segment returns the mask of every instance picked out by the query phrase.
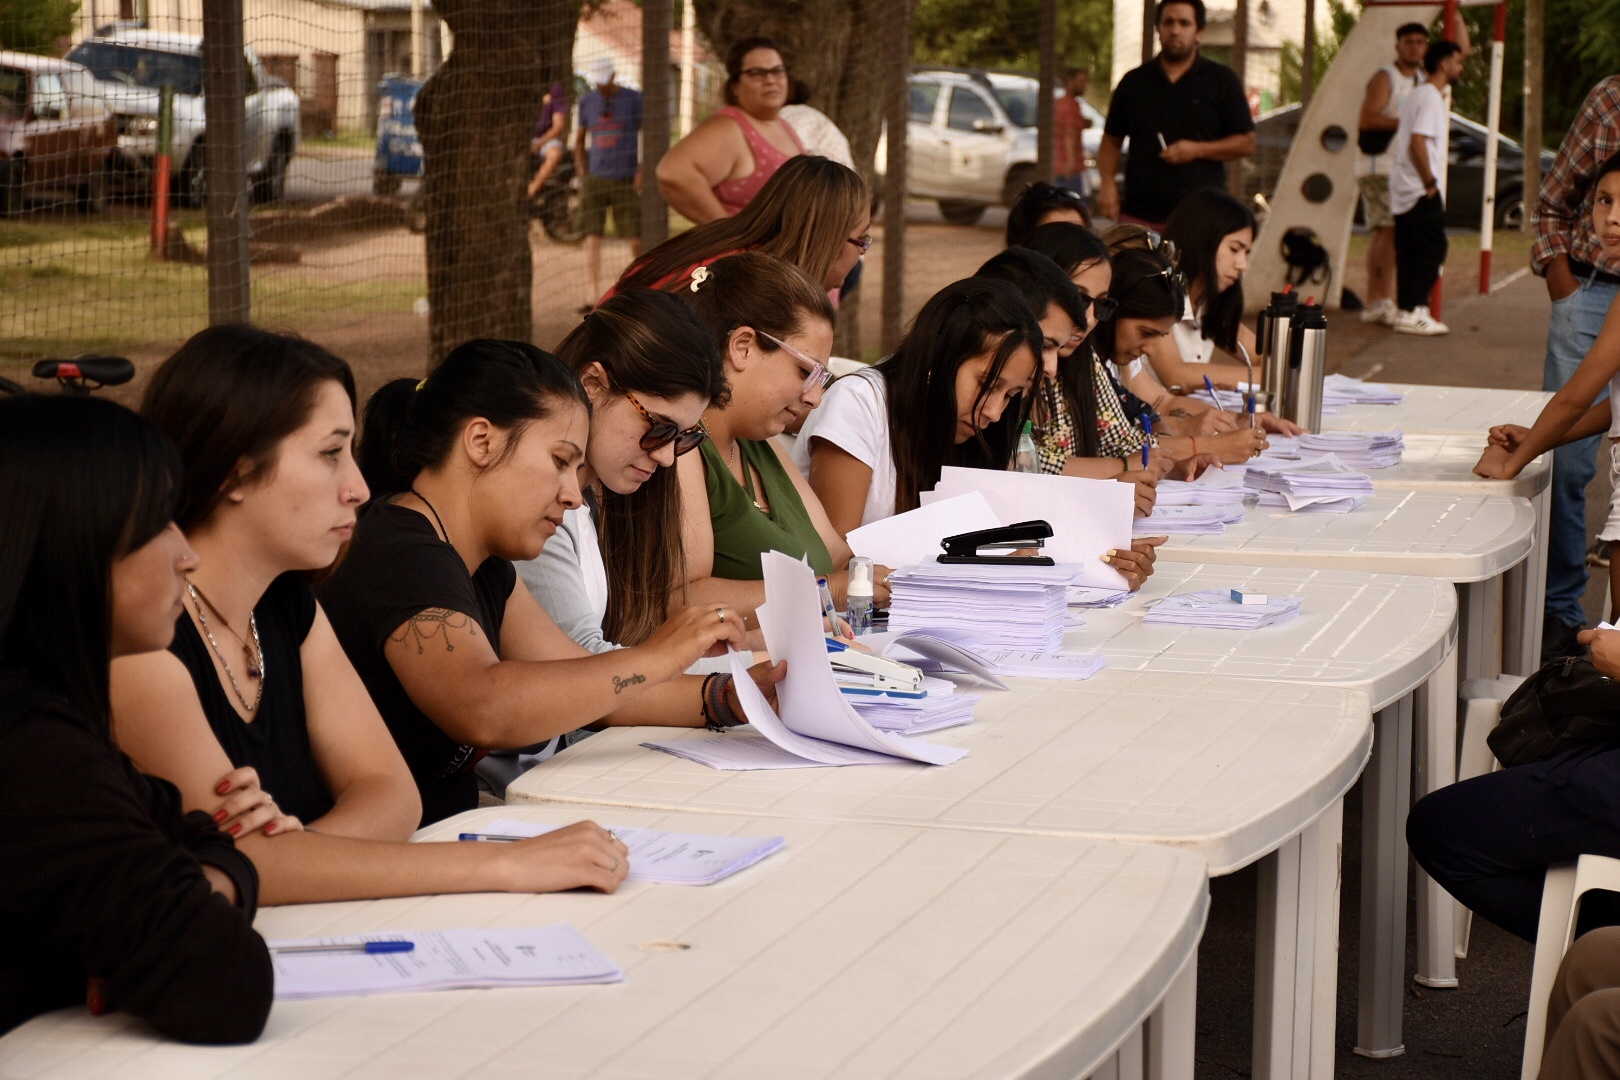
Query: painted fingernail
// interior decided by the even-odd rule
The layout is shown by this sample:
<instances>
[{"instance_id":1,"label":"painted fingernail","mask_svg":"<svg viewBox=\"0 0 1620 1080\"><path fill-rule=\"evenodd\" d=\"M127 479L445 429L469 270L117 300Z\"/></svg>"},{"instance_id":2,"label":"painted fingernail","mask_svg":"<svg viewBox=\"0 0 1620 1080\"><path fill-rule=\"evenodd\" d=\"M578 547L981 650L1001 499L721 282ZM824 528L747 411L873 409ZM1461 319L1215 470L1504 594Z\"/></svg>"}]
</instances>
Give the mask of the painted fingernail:
<instances>
[{"instance_id":1,"label":"painted fingernail","mask_svg":"<svg viewBox=\"0 0 1620 1080\"><path fill-rule=\"evenodd\" d=\"M233 836L240 834L242 827L240 823L234 823L226 831Z\"/></svg>"},{"instance_id":2,"label":"painted fingernail","mask_svg":"<svg viewBox=\"0 0 1620 1080\"><path fill-rule=\"evenodd\" d=\"M228 780L221 780L215 788L217 794L223 795L229 790L230 785Z\"/></svg>"},{"instance_id":3,"label":"painted fingernail","mask_svg":"<svg viewBox=\"0 0 1620 1080\"><path fill-rule=\"evenodd\" d=\"M271 835L277 831L277 826L274 822L265 826L262 831L266 835Z\"/></svg>"},{"instance_id":4,"label":"painted fingernail","mask_svg":"<svg viewBox=\"0 0 1620 1080\"><path fill-rule=\"evenodd\" d=\"M216 823L223 823L229 815L225 809L221 808L213 814L213 818Z\"/></svg>"}]
</instances>

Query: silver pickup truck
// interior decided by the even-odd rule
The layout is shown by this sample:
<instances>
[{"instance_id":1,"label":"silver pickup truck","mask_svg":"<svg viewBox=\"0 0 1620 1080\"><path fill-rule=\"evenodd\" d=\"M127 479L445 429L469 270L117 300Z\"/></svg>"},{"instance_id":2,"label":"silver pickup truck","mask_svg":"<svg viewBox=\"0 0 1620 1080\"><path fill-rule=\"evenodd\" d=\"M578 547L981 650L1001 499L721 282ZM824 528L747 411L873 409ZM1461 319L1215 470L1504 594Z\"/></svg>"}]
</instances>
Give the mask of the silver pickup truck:
<instances>
[{"instance_id":1,"label":"silver pickup truck","mask_svg":"<svg viewBox=\"0 0 1620 1080\"><path fill-rule=\"evenodd\" d=\"M203 206L205 153L202 41L200 36L145 30L119 29L113 37L92 37L75 45L66 58L91 70L118 119L118 167L126 176L148 184L156 149L160 88L170 85L174 92L174 127L171 157L175 170L172 190L180 203L195 207ZM299 146L299 100L281 79L268 76L250 48L243 55L246 96L247 169L256 199L268 202L282 197L288 164Z\"/></svg>"}]
</instances>

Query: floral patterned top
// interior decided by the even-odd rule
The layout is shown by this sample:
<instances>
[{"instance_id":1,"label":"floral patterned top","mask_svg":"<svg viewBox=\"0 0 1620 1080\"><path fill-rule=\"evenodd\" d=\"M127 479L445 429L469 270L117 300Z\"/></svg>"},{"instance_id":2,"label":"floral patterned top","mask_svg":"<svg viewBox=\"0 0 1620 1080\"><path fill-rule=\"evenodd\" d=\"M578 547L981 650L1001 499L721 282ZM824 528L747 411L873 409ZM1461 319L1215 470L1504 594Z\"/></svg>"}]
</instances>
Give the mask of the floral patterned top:
<instances>
[{"instance_id":1,"label":"floral patterned top","mask_svg":"<svg viewBox=\"0 0 1620 1080\"><path fill-rule=\"evenodd\" d=\"M1148 411L1147 405L1120 385L1105 365L1094 357L1091 361L1098 420L1098 457L1120 457L1135 454L1140 450L1145 438L1140 418ZM1076 421L1056 380L1043 380L1036 412L1037 422L1035 433L1039 471L1049 474L1060 474L1068 458L1083 455L1084 441L1077 430Z\"/></svg>"}]
</instances>

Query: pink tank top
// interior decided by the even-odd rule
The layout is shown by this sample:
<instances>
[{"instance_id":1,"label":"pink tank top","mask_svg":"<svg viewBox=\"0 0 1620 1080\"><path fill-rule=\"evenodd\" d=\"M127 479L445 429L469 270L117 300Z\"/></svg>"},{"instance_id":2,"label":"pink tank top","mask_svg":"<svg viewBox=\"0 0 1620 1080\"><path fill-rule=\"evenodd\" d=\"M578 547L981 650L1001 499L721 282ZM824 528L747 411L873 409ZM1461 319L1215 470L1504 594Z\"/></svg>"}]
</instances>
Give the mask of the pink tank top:
<instances>
[{"instance_id":1,"label":"pink tank top","mask_svg":"<svg viewBox=\"0 0 1620 1080\"><path fill-rule=\"evenodd\" d=\"M766 139L745 112L735 106L726 106L716 111L716 115L726 116L738 124L742 130L755 162L755 168L748 176L738 179L728 179L713 187L714 194L729 215L734 215L747 205L769 179L791 155L785 155ZM802 155L803 144L789 123L784 119L780 122Z\"/></svg>"}]
</instances>

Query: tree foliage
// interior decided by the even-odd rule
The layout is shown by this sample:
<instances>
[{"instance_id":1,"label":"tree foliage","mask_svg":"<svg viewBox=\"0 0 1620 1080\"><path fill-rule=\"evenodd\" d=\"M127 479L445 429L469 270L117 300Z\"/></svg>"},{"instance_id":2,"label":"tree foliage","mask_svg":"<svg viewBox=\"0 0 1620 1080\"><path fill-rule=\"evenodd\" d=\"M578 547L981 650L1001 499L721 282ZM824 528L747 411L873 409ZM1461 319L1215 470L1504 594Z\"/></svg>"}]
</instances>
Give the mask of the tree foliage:
<instances>
[{"instance_id":1,"label":"tree foliage","mask_svg":"<svg viewBox=\"0 0 1620 1080\"><path fill-rule=\"evenodd\" d=\"M1318 17L1314 81L1319 86L1324 74L1332 62L1345 38L1354 27L1357 19L1355 11L1339 0L1327 0L1328 18L1326 25ZM1303 51L1300 45L1291 41L1284 41L1281 52L1278 105L1301 101L1303 97Z\"/></svg>"},{"instance_id":2,"label":"tree foliage","mask_svg":"<svg viewBox=\"0 0 1620 1080\"><path fill-rule=\"evenodd\" d=\"M1036 72L1039 58L1038 19L1040 0L920 0L913 21L913 55L918 63L987 67L1011 67ZM1113 43L1113 6L1109 0L1069 0L1058 6L1058 53L1060 66L1086 67L1092 74L1091 85L1105 89L1109 85Z\"/></svg>"},{"instance_id":3,"label":"tree foliage","mask_svg":"<svg viewBox=\"0 0 1620 1080\"><path fill-rule=\"evenodd\" d=\"M80 4L77 0L6 0L0 7L0 49L50 55L59 54L61 41L71 35Z\"/></svg>"}]
</instances>

